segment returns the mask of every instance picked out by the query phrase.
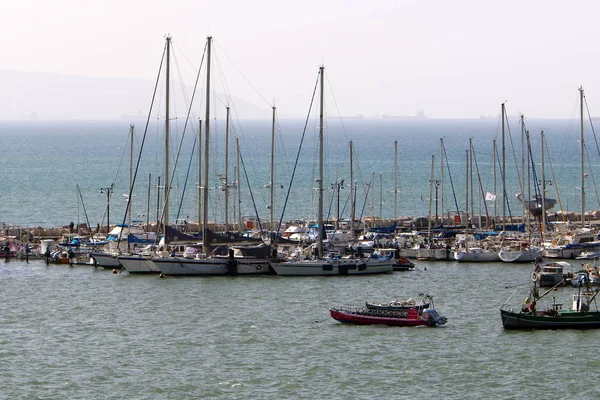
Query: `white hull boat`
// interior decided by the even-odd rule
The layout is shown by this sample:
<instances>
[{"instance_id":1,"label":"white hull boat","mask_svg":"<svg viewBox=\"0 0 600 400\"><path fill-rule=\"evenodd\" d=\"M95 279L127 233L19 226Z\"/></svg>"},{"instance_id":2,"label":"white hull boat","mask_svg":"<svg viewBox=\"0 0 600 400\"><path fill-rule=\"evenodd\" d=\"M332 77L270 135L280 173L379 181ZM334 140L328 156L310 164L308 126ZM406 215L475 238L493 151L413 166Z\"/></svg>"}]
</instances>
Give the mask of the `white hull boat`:
<instances>
[{"instance_id":1,"label":"white hull boat","mask_svg":"<svg viewBox=\"0 0 600 400\"><path fill-rule=\"evenodd\" d=\"M493 250L486 249L475 247L471 247L471 248L459 250L454 252L454 259L459 262L493 262L500 261L499 253Z\"/></svg>"},{"instance_id":2,"label":"white hull boat","mask_svg":"<svg viewBox=\"0 0 600 400\"><path fill-rule=\"evenodd\" d=\"M152 259L159 271L165 275L193 276L238 275L250 275L265 274L269 273L269 263L267 259L237 257L232 259L226 258L186 259L188 258L171 257L173 258L156 258Z\"/></svg>"},{"instance_id":3,"label":"white hull boat","mask_svg":"<svg viewBox=\"0 0 600 400\"><path fill-rule=\"evenodd\" d=\"M522 250L504 249L499 252L499 256L501 261L506 262L513 262L517 263L532 262L542 257L543 249L539 247L533 246L532 247Z\"/></svg>"},{"instance_id":4,"label":"white hull boat","mask_svg":"<svg viewBox=\"0 0 600 400\"><path fill-rule=\"evenodd\" d=\"M151 258L147 257L139 256L118 256L117 258L119 262L125 270L131 274L143 274L160 273L160 272L154 263Z\"/></svg>"},{"instance_id":5,"label":"white hull boat","mask_svg":"<svg viewBox=\"0 0 600 400\"><path fill-rule=\"evenodd\" d=\"M375 258L365 259L322 259L310 260L288 261L273 261L269 263L277 275L288 276L320 276L343 275L356 275L375 274L393 272L393 260L373 259Z\"/></svg>"},{"instance_id":6,"label":"white hull boat","mask_svg":"<svg viewBox=\"0 0 600 400\"><path fill-rule=\"evenodd\" d=\"M95 265L102 267L106 269L119 269L122 267L115 255L108 253L91 252L89 257L93 259L94 266Z\"/></svg>"}]
</instances>

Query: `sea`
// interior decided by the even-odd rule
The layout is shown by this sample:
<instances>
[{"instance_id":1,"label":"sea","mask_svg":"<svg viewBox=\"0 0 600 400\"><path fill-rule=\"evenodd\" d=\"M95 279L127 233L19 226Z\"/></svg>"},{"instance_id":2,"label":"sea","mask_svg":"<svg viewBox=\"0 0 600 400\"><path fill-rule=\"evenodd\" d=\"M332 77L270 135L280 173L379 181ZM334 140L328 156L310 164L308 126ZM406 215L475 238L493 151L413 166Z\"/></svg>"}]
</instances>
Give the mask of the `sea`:
<instances>
[{"instance_id":1,"label":"sea","mask_svg":"<svg viewBox=\"0 0 600 400\"><path fill-rule=\"evenodd\" d=\"M43 227L67 226L71 222L93 226L129 222L124 213L131 186L131 216L134 221L156 221L161 219L164 204L165 154L169 153L169 222L202 220L199 202L205 187L209 190L208 221L220 223L251 219L258 222L270 220L271 159L273 161L274 221L316 220L318 209L319 152L319 121L312 119L247 120L231 122L228 134L222 121L212 121L209 133L209 152L205 151L206 134L198 136L198 125L175 119L170 125L169 151L165 151L164 121L0 121L0 172L0 226ZM546 196L558 200L555 210L581 211L581 128L578 119L526 120L522 125L516 117L503 124L497 119L357 118L327 119L323 130L324 144L323 189L325 218L349 218L352 203L357 218L373 217L386 220L404 216L448 215L467 212L467 181L474 190L469 200L475 214L516 216L522 214L522 206L515 197L518 192L530 198L540 193L542 180L546 181ZM584 166L585 210L599 210L600 204L594 173L600 163L600 153L593 124L584 124L585 159ZM209 184L202 184L207 153L209 161ZM546 145L543 170L541 142L542 131ZM483 201L488 192L496 196L496 202ZM523 146L523 130L529 133L529 145ZM526 187L520 187L524 170ZM130 133L133 124L133 147ZM350 142L353 156L350 164Z\"/></svg>"},{"instance_id":2,"label":"sea","mask_svg":"<svg viewBox=\"0 0 600 400\"><path fill-rule=\"evenodd\" d=\"M600 385L594 374L600 366L592 348L600 338L598 330L503 331L499 307L518 307L528 293L532 265L499 263L416 262L416 270L382 275L318 277L176 277L140 276L82 265L47 265L42 261L0 260L0 399L348 399L482 399L584 399L600 397ZM0 220L8 225L54 227L89 218L91 226L100 223L109 201L111 224L123 217L129 178L128 144L130 121L0 122L2 180L0 184ZM328 211L333 183L348 180L347 157L350 139L354 142L359 199L363 194L364 215L394 217L395 162L394 143L398 142L399 215L425 215L429 212L432 154L435 176L442 137L459 207L464 207L466 151L472 138L484 192L491 192L492 140L501 141L501 128L495 120L350 119L327 124L326 181ZM305 121L281 121L277 124L276 162L279 198L285 198L297 155L300 154L284 220L313 217L317 125L306 128L306 150L299 150ZM528 121L536 170L540 165L539 135L544 129L549 152L544 161L554 190L558 185L563 202L576 212L580 207L579 127L576 122L562 120ZM419 292L432 294L437 311L448 318L447 324L437 328L416 328L344 325L330 318L327 309L335 305L353 305L419 297ZM244 128L236 127L241 161L244 215L268 215L271 121L248 121ZM139 165L149 165L136 177L134 212L141 214L157 206L155 178L164 172L160 135L148 133ZM507 185L511 204L518 184L509 179L521 158L519 148L507 152ZM192 136L184 139L183 171L195 171ZM563 287L545 297L570 307L569 297L577 289ZM589 182L598 164L591 136L587 146L591 168L586 166ZM196 203L182 204L182 215L193 221ZM136 123L134 133L136 146L140 148L145 127ZM521 144L520 126L511 124L512 142ZM223 160L225 145L213 148L217 165ZM444 179L444 196L454 197L448 177ZM173 179L181 194L186 174ZM99 192L114 183L113 197ZM445 201L444 210L455 208L454 199ZM216 181L212 196L223 195ZM190 176L187 184L197 185L197 177ZM367 196L365 182L375 187ZM179 207L172 204L173 220Z\"/></svg>"}]
</instances>

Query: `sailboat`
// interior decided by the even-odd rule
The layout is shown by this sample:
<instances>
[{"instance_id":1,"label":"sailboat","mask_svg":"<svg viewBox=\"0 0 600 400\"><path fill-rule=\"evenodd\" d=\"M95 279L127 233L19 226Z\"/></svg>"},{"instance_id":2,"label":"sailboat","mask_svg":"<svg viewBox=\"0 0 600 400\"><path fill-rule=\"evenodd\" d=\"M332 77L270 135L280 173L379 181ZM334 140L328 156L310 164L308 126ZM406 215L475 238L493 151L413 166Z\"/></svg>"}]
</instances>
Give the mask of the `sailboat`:
<instances>
[{"instance_id":1,"label":"sailboat","mask_svg":"<svg viewBox=\"0 0 600 400\"><path fill-rule=\"evenodd\" d=\"M319 160L318 197L318 228L319 232L315 249L318 257L308 260L271 260L269 263L271 267L278 275L291 276L359 275L366 274L386 273L393 271L393 260L390 258L375 258L371 257L367 258L359 257L355 258L341 257L324 257L323 250L323 244L325 231L324 227L323 214L324 149L324 121L323 117L324 111L324 66L319 67L320 87Z\"/></svg>"},{"instance_id":2,"label":"sailboat","mask_svg":"<svg viewBox=\"0 0 600 400\"><path fill-rule=\"evenodd\" d=\"M211 49L212 45L212 37L208 36L207 41L207 67L206 78L205 135L204 174L203 209L203 222L202 249L205 254L196 254L194 258L179 257L164 255L151 260L159 271L165 275L205 276L212 275L262 274L270 273L268 259L249 256L237 255L235 248L229 248L227 256L211 256L207 254L209 247L208 216L209 204L208 190L209 172L210 128L210 97L211 93L210 84ZM165 210L165 220L167 215Z\"/></svg>"}]
</instances>

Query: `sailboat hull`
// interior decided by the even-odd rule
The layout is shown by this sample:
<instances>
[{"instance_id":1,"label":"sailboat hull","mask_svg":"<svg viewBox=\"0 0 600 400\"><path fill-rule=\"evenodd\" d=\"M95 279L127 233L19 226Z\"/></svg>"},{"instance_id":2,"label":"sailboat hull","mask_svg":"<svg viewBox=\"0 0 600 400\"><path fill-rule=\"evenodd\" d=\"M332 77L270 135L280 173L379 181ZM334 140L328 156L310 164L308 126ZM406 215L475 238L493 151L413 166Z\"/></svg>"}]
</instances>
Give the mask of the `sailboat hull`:
<instances>
[{"instance_id":1,"label":"sailboat hull","mask_svg":"<svg viewBox=\"0 0 600 400\"><path fill-rule=\"evenodd\" d=\"M268 260L255 258L254 259L240 258L229 259L229 258L192 259L180 258L175 257L173 258L157 258L152 260L160 272L166 275L191 276L207 276L244 275L266 274L269 273L269 264Z\"/></svg>"},{"instance_id":2,"label":"sailboat hull","mask_svg":"<svg viewBox=\"0 0 600 400\"><path fill-rule=\"evenodd\" d=\"M154 263L150 258L143 257L129 256L119 256L118 260L124 269L131 274L145 274L160 273L160 272Z\"/></svg>"},{"instance_id":3,"label":"sailboat hull","mask_svg":"<svg viewBox=\"0 0 600 400\"><path fill-rule=\"evenodd\" d=\"M393 260L371 260L349 259L341 259L339 260L309 260L293 261L271 262L270 264L273 269L278 275L287 276L321 276L344 275L358 275L387 273L393 271Z\"/></svg>"}]
</instances>

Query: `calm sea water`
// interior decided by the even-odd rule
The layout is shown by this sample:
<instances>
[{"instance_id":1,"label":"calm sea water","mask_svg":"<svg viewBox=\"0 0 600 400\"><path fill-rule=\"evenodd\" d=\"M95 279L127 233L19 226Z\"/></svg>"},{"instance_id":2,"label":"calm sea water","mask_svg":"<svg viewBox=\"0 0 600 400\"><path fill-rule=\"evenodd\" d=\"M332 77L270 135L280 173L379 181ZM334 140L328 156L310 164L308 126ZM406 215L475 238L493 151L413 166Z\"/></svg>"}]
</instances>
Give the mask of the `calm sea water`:
<instances>
[{"instance_id":1,"label":"calm sea water","mask_svg":"<svg viewBox=\"0 0 600 400\"><path fill-rule=\"evenodd\" d=\"M438 203L439 213L465 209L466 151L472 137L477 166L484 192L494 192L492 153L492 140L497 139L499 155L501 143L501 124L493 120L346 119L328 121L326 126L325 209L328 216L335 216L337 200L331 185L345 179L340 198L342 218L349 215L348 197L350 189L349 142L353 140L355 151L354 171L357 188L357 215L394 218L394 142L398 142L398 215L427 215L429 211L432 155L435 155L434 180L440 180L440 138L444 139L447 161L443 187L439 188ZM110 223L122 222L129 183L129 121L99 122L95 121L0 122L0 140L2 151L0 159L0 222L23 226L64 226L71 221L105 225L107 202L110 208ZM275 180L276 194L275 217L279 220L287 196L287 205L283 220L315 218L318 169L316 143L318 122L310 120L303 140L304 121L282 119L277 123ZM545 132L549 149L546 159L546 179L552 182L547 195L558 199L557 187L564 208L573 211L581 210L579 124L577 120L533 120L525 122L531 138L536 174L541 179L540 131ZM229 177L237 165L234 143L238 139L240 152L242 215L269 219L269 191L265 186L270 182L271 121L236 121L232 126L229 143ZM136 161L145 134L144 146L134 187L133 218L157 220L157 206L164 198L157 193L158 177L164 182L164 153L163 122L156 120L146 130L143 120L135 123L134 157ZM198 221L197 183L198 179L197 152L193 152L196 127L189 125L184 136L182 120L175 120L172 127L171 162L175 163L182 136L183 142L173 181L169 219L183 218ZM211 134L210 201L210 220L224 222L224 198L217 175L225 173L225 146L224 123L215 121ZM506 182L510 213L519 216L521 208L513 196L520 191L516 174L521 162L521 135L518 121L511 121L506 130ZM598 151L590 127L586 126L587 151L591 168L586 161L586 210L600 208L594 185L594 173L599 164ZM229 206L229 220L234 222L238 207L233 190ZM115 184L110 201L99 189L108 187ZM497 165L497 193L501 190L501 171ZM481 201L475 196L476 210L485 213ZM301 140L303 145L298 164L294 167ZM436 207L432 190L432 215ZM295 176L288 195L292 174Z\"/></svg>"},{"instance_id":2,"label":"calm sea water","mask_svg":"<svg viewBox=\"0 0 600 400\"><path fill-rule=\"evenodd\" d=\"M600 384L596 376L600 363L594 353L594 343L600 339L600 331L555 331L511 332L503 331L498 310L518 285L529 281L530 265L493 264L419 263L416 271L376 276L342 277L257 277L159 278L155 276L138 276L81 266L47 266L42 262L0 261L0 359L2 363L0 398L13 399L119 398L138 399L191 398L265 399L334 398L338 399L413 398L475 399L486 398L586 399L600 396ZM437 310L448 318L447 325L437 328L414 328L343 325L328 317L328 306L417 297L419 291L433 294ZM523 299L527 288L522 285L510 300L516 305ZM565 299L573 289L561 288L554 296Z\"/></svg>"}]
</instances>

